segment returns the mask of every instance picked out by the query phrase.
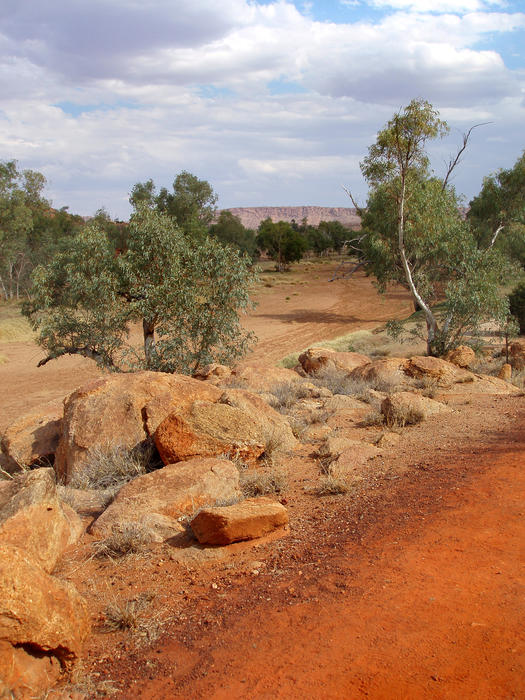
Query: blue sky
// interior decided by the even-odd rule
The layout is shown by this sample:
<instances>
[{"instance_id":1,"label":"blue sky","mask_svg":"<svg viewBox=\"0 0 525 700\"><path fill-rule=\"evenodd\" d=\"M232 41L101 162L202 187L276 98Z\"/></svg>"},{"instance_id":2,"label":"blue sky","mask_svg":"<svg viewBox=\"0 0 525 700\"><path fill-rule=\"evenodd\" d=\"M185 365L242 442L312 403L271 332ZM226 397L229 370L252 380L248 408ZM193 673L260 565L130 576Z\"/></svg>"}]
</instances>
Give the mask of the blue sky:
<instances>
[{"instance_id":1,"label":"blue sky","mask_svg":"<svg viewBox=\"0 0 525 700\"><path fill-rule=\"evenodd\" d=\"M437 173L472 123L490 123L475 131L454 183L467 201L479 191L483 177L501 167L510 167L525 148L525 4L523 0L240 0L147 0L46 0L3 0L0 9L0 160L17 159L21 167L40 170L48 177L48 194L57 208L69 204L71 211L89 215L103 205L114 216L126 218L129 213L128 195L135 182L153 178L158 185L170 185L178 171L187 170L210 181L219 196L219 206L299 205L348 206L343 184L364 203L367 191L358 166L376 134L393 113L416 96L430 100L452 127L450 137L432 147L433 162Z\"/></svg>"}]
</instances>

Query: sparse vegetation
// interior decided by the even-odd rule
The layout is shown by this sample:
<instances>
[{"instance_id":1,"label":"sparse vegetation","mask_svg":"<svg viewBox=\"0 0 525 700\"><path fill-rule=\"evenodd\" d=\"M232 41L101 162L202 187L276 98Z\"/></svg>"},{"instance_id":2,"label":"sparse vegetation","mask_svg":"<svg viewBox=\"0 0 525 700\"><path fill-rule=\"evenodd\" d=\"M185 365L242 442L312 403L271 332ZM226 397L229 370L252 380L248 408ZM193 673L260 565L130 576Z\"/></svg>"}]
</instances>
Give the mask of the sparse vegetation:
<instances>
[{"instance_id":1,"label":"sparse vegetation","mask_svg":"<svg viewBox=\"0 0 525 700\"><path fill-rule=\"evenodd\" d=\"M401 405L392 410L388 411L384 417L384 422L389 428L396 427L404 427L410 425L415 425L424 420L425 416L424 412L416 407Z\"/></svg>"},{"instance_id":2,"label":"sparse vegetation","mask_svg":"<svg viewBox=\"0 0 525 700\"><path fill-rule=\"evenodd\" d=\"M296 404L298 400L309 397L310 393L307 387L305 387L303 382L297 381L299 382L286 382L275 385L271 387L270 392L276 399L271 404L271 406L282 412L286 412Z\"/></svg>"},{"instance_id":3,"label":"sparse vegetation","mask_svg":"<svg viewBox=\"0 0 525 700\"><path fill-rule=\"evenodd\" d=\"M148 441L133 450L121 445L96 446L90 450L88 460L80 471L74 475L69 484L73 488L86 489L117 490L125 483L147 472L161 464L152 441Z\"/></svg>"},{"instance_id":4,"label":"sparse vegetation","mask_svg":"<svg viewBox=\"0 0 525 700\"><path fill-rule=\"evenodd\" d=\"M280 495L286 490L287 484L287 480L285 472L282 469L272 468L270 469L259 469L241 472L240 477L240 484L244 497L249 498L258 496L275 494Z\"/></svg>"},{"instance_id":5,"label":"sparse vegetation","mask_svg":"<svg viewBox=\"0 0 525 700\"><path fill-rule=\"evenodd\" d=\"M105 538L94 543L93 547L96 558L119 559L134 554L142 553L149 541L147 528L139 522L131 521L127 521L113 526L111 534Z\"/></svg>"},{"instance_id":6,"label":"sparse vegetation","mask_svg":"<svg viewBox=\"0 0 525 700\"><path fill-rule=\"evenodd\" d=\"M319 496L336 495L342 495L347 493L349 489L347 481L343 479L330 474L328 474L320 478L319 484L314 488L314 493Z\"/></svg>"}]
</instances>

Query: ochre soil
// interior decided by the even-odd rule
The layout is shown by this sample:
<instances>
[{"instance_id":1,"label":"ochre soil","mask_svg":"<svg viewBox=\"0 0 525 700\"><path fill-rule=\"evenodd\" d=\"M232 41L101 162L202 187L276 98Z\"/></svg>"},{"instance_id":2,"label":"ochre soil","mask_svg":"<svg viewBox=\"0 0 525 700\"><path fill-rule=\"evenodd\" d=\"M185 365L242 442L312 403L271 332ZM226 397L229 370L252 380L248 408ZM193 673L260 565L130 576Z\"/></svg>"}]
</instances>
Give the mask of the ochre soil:
<instances>
[{"instance_id":1,"label":"ochre soil","mask_svg":"<svg viewBox=\"0 0 525 700\"><path fill-rule=\"evenodd\" d=\"M369 462L360 479L346 495L319 497L311 489L320 480L315 441L304 445L280 466L288 475L286 498L291 527L287 534L218 549L180 548L166 544L153 546L146 554L115 563L93 559L89 534L63 560L56 574L71 580L88 599L94 625L76 681L87 697L108 696L136 700L265 698L364 698L398 700L426 698L510 700L525 697L524 590L525 399L521 396L456 395L448 400L455 410L402 430L400 442ZM361 327L373 326L393 315L406 315L410 304L402 292L379 305L370 281L361 276L347 282L327 284L321 265L308 286L296 286L302 296L292 297L294 285L261 289L259 309L248 319L262 339L253 356L258 361L272 360L317 340ZM39 357L36 349L24 344L0 370L4 401L11 418L42 401L56 398L79 384L94 370L76 357L36 370L28 362ZM107 604L124 606L127 601L143 601L134 630L105 631ZM372 442L379 428L361 429ZM13 346L4 346L0 351L8 356Z\"/></svg>"}]
</instances>

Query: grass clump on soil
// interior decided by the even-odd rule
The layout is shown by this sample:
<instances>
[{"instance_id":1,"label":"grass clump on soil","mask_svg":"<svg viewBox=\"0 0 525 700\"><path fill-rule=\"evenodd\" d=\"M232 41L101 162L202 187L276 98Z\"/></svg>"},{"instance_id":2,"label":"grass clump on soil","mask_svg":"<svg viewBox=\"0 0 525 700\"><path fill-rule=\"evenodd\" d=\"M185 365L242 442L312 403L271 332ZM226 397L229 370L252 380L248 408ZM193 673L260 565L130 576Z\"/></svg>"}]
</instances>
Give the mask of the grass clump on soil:
<instances>
[{"instance_id":1,"label":"grass clump on soil","mask_svg":"<svg viewBox=\"0 0 525 700\"><path fill-rule=\"evenodd\" d=\"M119 559L130 555L143 553L147 545L150 541L147 528L140 523L133 521L129 521L117 525L113 525L111 533L105 538L94 543L93 547L96 558Z\"/></svg>"},{"instance_id":2,"label":"grass clump on soil","mask_svg":"<svg viewBox=\"0 0 525 700\"><path fill-rule=\"evenodd\" d=\"M297 401L309 396L309 392L302 382L284 382L272 386L269 393L276 399L271 402L272 407L281 412L285 412L294 406Z\"/></svg>"},{"instance_id":3,"label":"grass clump on soil","mask_svg":"<svg viewBox=\"0 0 525 700\"><path fill-rule=\"evenodd\" d=\"M75 474L68 485L73 488L102 490L117 489L129 481L152 470L161 465L152 440L144 443L133 449L120 445L96 446L89 451L89 459L83 466L82 470Z\"/></svg>"},{"instance_id":4,"label":"grass clump on soil","mask_svg":"<svg viewBox=\"0 0 525 700\"><path fill-rule=\"evenodd\" d=\"M279 495L283 493L287 486L287 479L285 473L279 469L270 469L266 470L258 469L240 473L240 484L242 492L245 498L249 498L264 495L276 494Z\"/></svg>"},{"instance_id":5,"label":"grass clump on soil","mask_svg":"<svg viewBox=\"0 0 525 700\"><path fill-rule=\"evenodd\" d=\"M328 474L320 478L319 484L315 487L314 492L317 496L338 495L342 495L347 493L349 489L347 482L343 479L330 474Z\"/></svg>"},{"instance_id":6,"label":"grass clump on soil","mask_svg":"<svg viewBox=\"0 0 525 700\"><path fill-rule=\"evenodd\" d=\"M321 369L312 376L312 383L319 387L324 387L330 390L334 394L351 396L369 403L367 392L371 389L382 392L391 392L396 390L396 385L387 381L378 379L372 379L368 380L352 378L347 371L339 369L332 365L327 365Z\"/></svg>"},{"instance_id":7,"label":"grass clump on soil","mask_svg":"<svg viewBox=\"0 0 525 700\"><path fill-rule=\"evenodd\" d=\"M399 406L392 410L388 411L384 417L384 422L387 427L392 428L398 427L402 428L409 425L415 425L421 422L425 419L425 415L423 411L417 408L410 406Z\"/></svg>"}]
</instances>

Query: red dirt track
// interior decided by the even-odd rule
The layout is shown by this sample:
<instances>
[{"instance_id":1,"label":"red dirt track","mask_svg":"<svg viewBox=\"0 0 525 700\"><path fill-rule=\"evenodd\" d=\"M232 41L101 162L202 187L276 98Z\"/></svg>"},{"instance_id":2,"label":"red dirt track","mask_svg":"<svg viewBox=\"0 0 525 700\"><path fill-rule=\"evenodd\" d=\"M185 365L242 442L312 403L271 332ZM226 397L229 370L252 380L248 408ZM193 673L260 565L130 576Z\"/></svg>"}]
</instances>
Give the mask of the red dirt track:
<instances>
[{"instance_id":1,"label":"red dirt track","mask_svg":"<svg viewBox=\"0 0 525 700\"><path fill-rule=\"evenodd\" d=\"M147 681L141 679L124 698L209 698L229 700L233 698L367 698L390 700L429 698L467 698L508 699L525 697L523 562L525 495L525 414L522 397L509 402L516 411L503 432L492 431L484 440L463 452L424 453L415 469L381 490L360 514L331 503L324 513L312 515L319 527L308 542L287 539L283 579L264 582L262 576L247 581L242 588L229 592L227 601L204 613L205 631L185 630L182 643L165 640L151 657L162 664L172 662L173 674L160 672ZM507 398L491 405L497 412L509 407ZM445 431L445 444L453 431L453 423Z\"/></svg>"}]
</instances>

